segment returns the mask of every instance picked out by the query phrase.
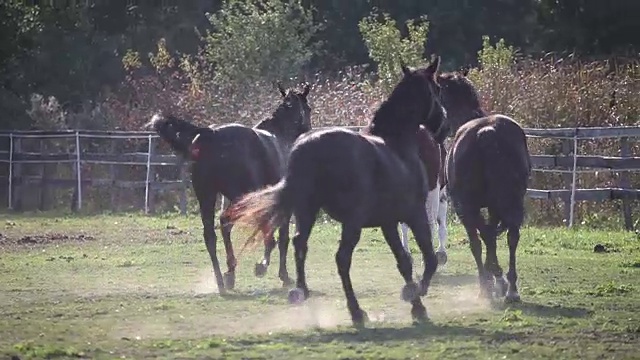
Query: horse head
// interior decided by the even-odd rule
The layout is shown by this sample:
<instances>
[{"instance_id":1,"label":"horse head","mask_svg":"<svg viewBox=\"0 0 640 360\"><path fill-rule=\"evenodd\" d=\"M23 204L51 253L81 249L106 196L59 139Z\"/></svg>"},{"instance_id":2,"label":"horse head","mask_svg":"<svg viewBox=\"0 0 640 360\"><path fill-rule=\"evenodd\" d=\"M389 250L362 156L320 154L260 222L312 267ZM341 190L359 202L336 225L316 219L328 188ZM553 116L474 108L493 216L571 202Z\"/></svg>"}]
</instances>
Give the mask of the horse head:
<instances>
[{"instance_id":1,"label":"horse head","mask_svg":"<svg viewBox=\"0 0 640 360\"><path fill-rule=\"evenodd\" d=\"M173 150L183 155L188 156L190 151L191 145L196 135L208 128L201 128L173 115L169 114L155 113L150 120L145 126L145 128L152 128L161 138L169 143Z\"/></svg>"},{"instance_id":2,"label":"horse head","mask_svg":"<svg viewBox=\"0 0 640 360\"><path fill-rule=\"evenodd\" d=\"M310 85L305 82L302 91L291 89L285 90L280 83L276 84L282 98L280 103L270 118L264 120L256 126L272 132L277 137L283 138L289 142L293 142L301 135L311 130L311 109L307 98L310 91Z\"/></svg>"},{"instance_id":3,"label":"horse head","mask_svg":"<svg viewBox=\"0 0 640 360\"><path fill-rule=\"evenodd\" d=\"M486 112L482 109L480 96L472 82L467 76L469 71L464 69L462 73L452 72L438 75L438 81L442 88L441 95L442 103L448 113L447 122L451 133L455 133L460 126L473 119L486 116Z\"/></svg>"},{"instance_id":4,"label":"horse head","mask_svg":"<svg viewBox=\"0 0 640 360\"><path fill-rule=\"evenodd\" d=\"M403 76L391 93L389 97L376 112L370 126L372 134L382 135L386 134L415 133L419 125L423 125L434 134L439 134L446 121L446 112L440 101L440 87L437 81L437 74L441 57L437 57L429 66L412 69L402 63L401 67Z\"/></svg>"}]
</instances>

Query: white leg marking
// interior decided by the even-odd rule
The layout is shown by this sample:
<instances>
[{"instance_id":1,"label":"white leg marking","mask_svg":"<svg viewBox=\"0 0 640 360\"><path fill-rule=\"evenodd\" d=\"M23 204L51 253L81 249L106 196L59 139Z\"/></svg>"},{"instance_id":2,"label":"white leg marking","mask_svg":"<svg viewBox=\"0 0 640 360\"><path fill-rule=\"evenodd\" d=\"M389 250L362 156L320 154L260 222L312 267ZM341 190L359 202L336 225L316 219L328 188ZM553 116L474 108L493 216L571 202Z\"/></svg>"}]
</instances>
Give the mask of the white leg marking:
<instances>
[{"instance_id":1,"label":"white leg marking","mask_svg":"<svg viewBox=\"0 0 640 360\"><path fill-rule=\"evenodd\" d=\"M432 190L427 193L426 207L428 222L429 222L430 230L432 235L432 239L434 238L433 234L435 234L436 229L437 217L438 213L440 188L439 183L436 183L436 187Z\"/></svg>"},{"instance_id":2,"label":"white leg marking","mask_svg":"<svg viewBox=\"0 0 640 360\"><path fill-rule=\"evenodd\" d=\"M408 233L409 229L407 224L403 223L400 223L401 233L401 237L402 245L404 248L406 252L410 254L408 242Z\"/></svg>"},{"instance_id":3,"label":"white leg marking","mask_svg":"<svg viewBox=\"0 0 640 360\"><path fill-rule=\"evenodd\" d=\"M446 184L441 190L440 195L438 211L438 219L437 217L438 226L439 244L438 251L446 252L445 248L447 240L447 224L446 217L447 219L448 202L445 191L446 191Z\"/></svg>"}]
</instances>

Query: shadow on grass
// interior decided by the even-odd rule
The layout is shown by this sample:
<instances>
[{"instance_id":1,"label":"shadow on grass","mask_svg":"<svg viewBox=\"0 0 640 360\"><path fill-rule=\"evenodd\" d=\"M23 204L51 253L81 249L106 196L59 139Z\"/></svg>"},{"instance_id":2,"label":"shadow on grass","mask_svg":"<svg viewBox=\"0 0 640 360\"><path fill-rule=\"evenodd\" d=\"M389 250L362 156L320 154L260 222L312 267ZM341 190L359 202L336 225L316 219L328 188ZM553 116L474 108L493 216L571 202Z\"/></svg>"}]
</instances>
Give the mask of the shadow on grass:
<instances>
[{"instance_id":1,"label":"shadow on grass","mask_svg":"<svg viewBox=\"0 0 640 360\"><path fill-rule=\"evenodd\" d=\"M429 323L423 324L416 324L405 327L384 326L380 327L370 327L376 325L368 325L369 327L361 329L349 328L339 328L335 330L322 331L304 334L288 333L278 334L279 341L306 345L314 343L321 343L342 342L346 343L357 342L377 342L396 341L419 340L438 338L472 337L479 339L516 339L519 335L496 331L488 332L477 328L454 325L450 325ZM245 345L252 345L264 342L269 339L259 339L244 340L240 341Z\"/></svg>"},{"instance_id":2,"label":"shadow on grass","mask_svg":"<svg viewBox=\"0 0 640 360\"><path fill-rule=\"evenodd\" d=\"M570 307L558 305L554 305L552 306L528 302L524 302L508 304L500 301L493 304L493 308L497 310L505 310L509 308L522 311L523 314L536 317L553 317L576 318L582 318L590 316L592 312L589 309L577 307Z\"/></svg>"},{"instance_id":3,"label":"shadow on grass","mask_svg":"<svg viewBox=\"0 0 640 360\"><path fill-rule=\"evenodd\" d=\"M236 291L223 294L219 295L226 300L235 301L254 301L259 298L268 297L280 297L284 299L288 298L289 287L284 287L280 288L273 288L269 290L258 290ZM323 297L327 296L326 293L318 291L310 290L310 299L312 298Z\"/></svg>"},{"instance_id":4,"label":"shadow on grass","mask_svg":"<svg viewBox=\"0 0 640 360\"><path fill-rule=\"evenodd\" d=\"M433 277L432 284L451 286L463 286L467 285L478 284L478 276L469 274L449 274L435 273L437 274Z\"/></svg>"}]
</instances>

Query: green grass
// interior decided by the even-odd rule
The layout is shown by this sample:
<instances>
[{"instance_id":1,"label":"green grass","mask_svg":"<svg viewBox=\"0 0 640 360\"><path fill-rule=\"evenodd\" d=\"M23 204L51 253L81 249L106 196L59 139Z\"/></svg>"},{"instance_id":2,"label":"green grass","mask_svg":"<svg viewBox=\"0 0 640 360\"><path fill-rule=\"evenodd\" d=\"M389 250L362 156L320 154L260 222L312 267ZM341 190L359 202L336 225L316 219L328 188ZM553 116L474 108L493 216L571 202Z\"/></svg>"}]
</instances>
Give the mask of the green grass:
<instances>
[{"instance_id":1,"label":"green grass","mask_svg":"<svg viewBox=\"0 0 640 360\"><path fill-rule=\"evenodd\" d=\"M200 220L193 217L100 216L75 218L44 215L21 216L4 215L0 225L0 354L25 358L167 358L256 359L279 358L371 359L448 358L468 359L541 358L564 359L636 358L640 334L640 241L634 233L524 228L518 255L522 304L487 303L477 299L476 269L460 227L450 226L449 263L438 271L425 302L432 322L427 325L411 325L410 305L399 300L402 283L393 258L379 231L366 230L354 256L352 275L356 295L374 321L360 332L351 326L334 258L339 233L336 224L319 224L313 231L307 265L308 281L314 296L305 306L293 307L286 303L286 292L277 278L277 251L265 279L254 278L253 265L261 256L261 249L241 254L235 293L223 298L216 293L208 256L202 241ZM500 239L499 257L506 272L506 240ZM593 253L595 244L604 244L608 253ZM236 249L245 234L239 228L235 234ZM294 276L293 258L289 256L289 272ZM224 264L224 248L219 244L219 256Z\"/></svg>"}]
</instances>

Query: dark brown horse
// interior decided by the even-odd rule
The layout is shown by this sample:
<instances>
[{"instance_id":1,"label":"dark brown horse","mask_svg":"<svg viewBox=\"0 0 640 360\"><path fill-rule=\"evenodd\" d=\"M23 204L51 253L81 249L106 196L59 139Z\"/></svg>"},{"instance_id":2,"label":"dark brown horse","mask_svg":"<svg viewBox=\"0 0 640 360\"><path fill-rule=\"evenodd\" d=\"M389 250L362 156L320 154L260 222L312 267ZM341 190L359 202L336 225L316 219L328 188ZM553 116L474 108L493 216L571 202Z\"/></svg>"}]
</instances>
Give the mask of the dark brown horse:
<instances>
[{"instance_id":1,"label":"dark brown horse","mask_svg":"<svg viewBox=\"0 0 640 360\"><path fill-rule=\"evenodd\" d=\"M333 128L304 135L297 140L292 149L285 177L278 184L247 195L227 210L230 218L250 225L256 231L246 244L256 243L258 233L268 236L294 213L298 230L293 239L297 277L296 288L289 292L289 300L294 303L309 297L305 271L308 241L318 213L322 209L331 217L342 224L341 241L335 257L353 324L362 326L368 317L358 303L352 287L350 272L353 251L360 239L362 228L381 227L384 237L396 259L398 269L406 283L402 291L403 299L412 303L411 315L417 320L427 320L427 312L420 298L426 294L437 265L425 208L426 194L426 176L424 166L419 157L416 134L421 123L434 134L439 134L446 117L438 96L439 88L436 79L440 58L436 59L430 66L413 70L402 65L403 76L388 98L376 111L364 134L340 128ZM408 224L422 253L425 266L423 276L419 283L414 282L410 255L404 251L398 231L400 221Z\"/></svg>"},{"instance_id":2,"label":"dark brown horse","mask_svg":"<svg viewBox=\"0 0 640 360\"><path fill-rule=\"evenodd\" d=\"M444 174L444 162L446 155L446 151L444 143L445 138L448 132L443 128L441 139L436 139L424 126L420 126L417 136L419 155L427 171L427 193L426 208L431 231L435 233L437 227L439 243L436 252L439 267L447 263L446 245L447 229L446 219L448 203L446 193L446 180ZM401 223L401 230L403 247L409 253L408 236L408 227L405 223Z\"/></svg>"},{"instance_id":3,"label":"dark brown horse","mask_svg":"<svg viewBox=\"0 0 640 360\"><path fill-rule=\"evenodd\" d=\"M450 149L446 159L446 176L448 184L448 190L454 210L464 226L469 238L471 250L478 269L481 294L487 297L493 297L495 284L498 288L497 292L499 296L506 296L506 301L520 301L520 296L517 289L516 252L520 236L520 229L524 220L524 201L531 172L531 163L525 134L521 126L515 120L503 115L487 115L481 108L478 94L469 80L464 75L448 74L441 78L443 102L451 115L450 119L452 128L457 129ZM509 270L507 274L508 285L503 276L503 271L498 262L496 252L497 238L504 229L508 232L507 238L509 250ZM484 265L482 261L482 245L478 236L478 231L487 250ZM484 218L481 213L482 208L488 209L488 219Z\"/></svg>"},{"instance_id":4,"label":"dark brown horse","mask_svg":"<svg viewBox=\"0 0 640 360\"><path fill-rule=\"evenodd\" d=\"M299 136L311 129L310 116L311 110L306 98L311 88L306 83L302 92L294 90L285 91L278 83L278 88L282 96L282 101L270 118L263 120L252 128L238 124L227 124L217 127L199 127L172 116L155 115L149 124L177 152L192 159L191 176L193 187L199 204L206 247L211 259L218 288L221 293L234 287L236 262L231 240L232 224L224 214L220 218L221 231L226 251L228 272L222 275L216 252L217 239L214 228L214 220L216 199L219 192L232 203L245 194L278 182L284 174L288 154L293 143ZM289 217L280 224L278 244L280 255L279 277L285 285L291 284L286 267L286 255L289 242ZM256 267L256 272L265 271L268 266L271 252L276 244L272 236L265 240L265 260Z\"/></svg>"},{"instance_id":5,"label":"dark brown horse","mask_svg":"<svg viewBox=\"0 0 640 360\"><path fill-rule=\"evenodd\" d=\"M447 238L447 217L448 205L447 182L445 175L445 162L447 151L443 139L436 139L427 131L422 126L417 134L419 146L419 154L427 170L428 184L428 192L426 204L431 230L435 233L437 224L439 245L436 251L439 266L446 264L447 260L446 244ZM441 96L442 102L447 112L447 125L449 129L447 134L443 131L443 135L451 135L463 124L474 118L486 116L480 105L480 99L475 89L467 77L468 71L463 73L443 73L438 75L438 81L442 87ZM405 250L409 252L408 243L408 228L405 224L401 224L402 240Z\"/></svg>"}]
</instances>

